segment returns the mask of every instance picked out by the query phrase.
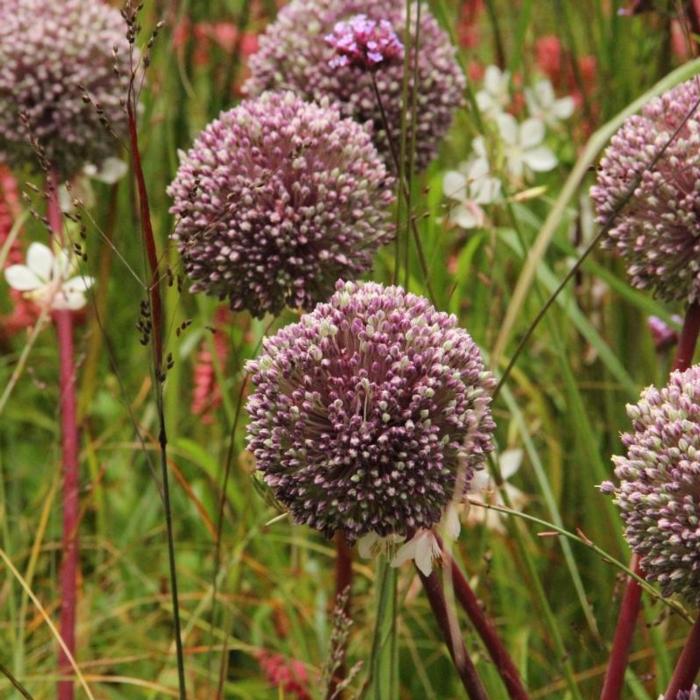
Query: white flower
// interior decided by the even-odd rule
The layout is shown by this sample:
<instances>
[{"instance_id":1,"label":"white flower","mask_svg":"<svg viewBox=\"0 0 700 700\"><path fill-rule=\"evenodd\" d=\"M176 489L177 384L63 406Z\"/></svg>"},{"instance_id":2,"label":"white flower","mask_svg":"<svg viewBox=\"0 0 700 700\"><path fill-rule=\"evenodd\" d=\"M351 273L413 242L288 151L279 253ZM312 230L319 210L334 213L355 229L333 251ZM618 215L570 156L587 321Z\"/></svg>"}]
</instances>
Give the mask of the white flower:
<instances>
[{"instance_id":1,"label":"white flower","mask_svg":"<svg viewBox=\"0 0 700 700\"><path fill-rule=\"evenodd\" d=\"M79 275L73 276L77 269L76 260L65 250L58 250L56 255L45 245L35 242L29 246L25 265L12 265L5 269L5 277L11 288L22 292L41 307L56 310L77 310L83 308L86 303L85 293L94 283L93 278Z\"/></svg>"},{"instance_id":2,"label":"white flower","mask_svg":"<svg viewBox=\"0 0 700 700\"><path fill-rule=\"evenodd\" d=\"M403 544L404 538L396 535L381 537L373 532L367 534L358 541L358 551L361 557L368 558L380 553L387 554L390 558L390 565L395 568L412 559L418 568L425 576L429 576L432 571L433 560L440 557L441 551L435 532L436 529L444 538L453 540L458 537L460 530L460 524L457 504L453 503L448 506L442 519L435 529L419 529L412 538Z\"/></svg>"},{"instance_id":3,"label":"white flower","mask_svg":"<svg viewBox=\"0 0 700 700\"><path fill-rule=\"evenodd\" d=\"M528 171L541 172L549 171L557 165L557 159L554 153L547 147L542 144L545 134L544 123L538 119L530 118L519 124L511 114L501 114L496 117L497 123L503 143L503 149L508 171L515 180L521 180Z\"/></svg>"},{"instance_id":4,"label":"white flower","mask_svg":"<svg viewBox=\"0 0 700 700\"><path fill-rule=\"evenodd\" d=\"M552 85L549 80L544 79L538 82L531 88L526 88L524 92L526 102L530 115L550 127L556 127L560 121L565 120L572 116L575 106L573 98L569 96L557 99Z\"/></svg>"},{"instance_id":5,"label":"white flower","mask_svg":"<svg viewBox=\"0 0 700 700\"><path fill-rule=\"evenodd\" d=\"M489 165L486 159L480 157L474 160L466 162L460 165L458 170L446 172L443 182L443 189L445 196L459 203L450 209L449 219L460 227L467 229L484 226L486 216L481 206L495 201L500 193L501 184L499 180L489 175Z\"/></svg>"},{"instance_id":6,"label":"white flower","mask_svg":"<svg viewBox=\"0 0 700 700\"><path fill-rule=\"evenodd\" d=\"M507 71L503 71L495 65L491 65L486 68L484 76L483 88L476 95L476 100L480 111L486 115L494 117L502 112L508 105L510 101L510 73Z\"/></svg>"},{"instance_id":7,"label":"white flower","mask_svg":"<svg viewBox=\"0 0 700 700\"><path fill-rule=\"evenodd\" d=\"M115 157L107 157L99 167L91 163L86 164L82 170L82 175L75 178L71 185L70 192L64 183L60 185L58 193L61 210L66 213L72 213L75 208L73 203L75 199L79 199L85 207L90 208L95 205L95 195L90 180L93 179L111 185L124 177L128 171L128 165L122 160Z\"/></svg>"},{"instance_id":8,"label":"white flower","mask_svg":"<svg viewBox=\"0 0 700 700\"><path fill-rule=\"evenodd\" d=\"M500 490L488 471L484 469L476 471L469 486L469 494L485 504L504 505L501 489L506 491L511 507L517 510L521 510L528 500L526 495L516 487L506 481L517 472L522 463L523 453L521 449L507 449L500 455L499 464L503 484ZM505 529L502 523L503 514L497 511L475 505L471 505L467 512L466 519L468 524L473 526L480 524L496 532L504 533Z\"/></svg>"}]
</instances>

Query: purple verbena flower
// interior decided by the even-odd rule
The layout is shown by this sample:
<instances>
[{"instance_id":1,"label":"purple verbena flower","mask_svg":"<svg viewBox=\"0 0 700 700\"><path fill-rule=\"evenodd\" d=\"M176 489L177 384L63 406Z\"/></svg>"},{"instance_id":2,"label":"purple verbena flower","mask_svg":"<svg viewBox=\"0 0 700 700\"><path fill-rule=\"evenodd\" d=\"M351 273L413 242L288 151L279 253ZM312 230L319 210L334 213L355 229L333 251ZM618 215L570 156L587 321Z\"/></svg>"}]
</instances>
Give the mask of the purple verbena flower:
<instances>
[{"instance_id":1,"label":"purple verbena flower","mask_svg":"<svg viewBox=\"0 0 700 700\"><path fill-rule=\"evenodd\" d=\"M647 578L660 584L663 595L679 594L694 606L700 602L700 366L696 365L685 371L673 372L667 385L660 390L650 387L644 390L638 403L627 407L628 415L632 421L632 431L621 437L627 454L613 458L619 486L606 482L600 489L605 493L613 495L625 525L625 536L631 547L642 559Z\"/></svg>"},{"instance_id":2,"label":"purple verbena flower","mask_svg":"<svg viewBox=\"0 0 700 700\"><path fill-rule=\"evenodd\" d=\"M615 214L614 225L603 245L615 251L625 259L632 284L637 288L654 290L662 299L669 301L684 299L689 302L700 301L700 144L700 111L692 112L700 98L699 82L694 78L647 103L640 114L629 117L612 139L601 162L596 186L592 188L591 195L596 206L599 223L604 224ZM641 179L629 202L617 212L637 177ZM652 162L670 140L669 144L652 169ZM679 134L671 140L679 126Z\"/></svg>"},{"instance_id":3,"label":"purple verbena flower","mask_svg":"<svg viewBox=\"0 0 700 700\"><path fill-rule=\"evenodd\" d=\"M194 290L229 299L232 310L246 309L256 316L278 312L286 305L307 309L330 296L338 277L355 278L370 268L375 251L393 238L393 226L389 219L393 183L364 126L343 118L334 106L304 102L300 97L290 92L264 94L222 114L199 134L188 153L182 155L179 171L167 191L174 201L171 211L177 218L174 237Z\"/></svg>"},{"instance_id":4,"label":"purple verbena flower","mask_svg":"<svg viewBox=\"0 0 700 700\"><path fill-rule=\"evenodd\" d=\"M355 66L365 70L375 70L383 65L401 63L404 57L404 50L403 45L394 31L391 23L386 20L375 21L368 18L363 13L345 21L336 23L333 32L325 37L326 43L335 49L336 55L330 62L331 67Z\"/></svg>"},{"instance_id":5,"label":"purple verbena flower","mask_svg":"<svg viewBox=\"0 0 700 700\"><path fill-rule=\"evenodd\" d=\"M117 143L102 122L96 105L114 133L120 135L126 132L126 113L120 101L126 97L130 72L130 48L126 37L127 27L119 12L100 0L1 0L0 5L0 158L13 166L38 165L30 139L38 142L49 165L63 177L71 177L87 163L98 164L116 152ZM86 92L92 100L83 101Z\"/></svg>"},{"instance_id":6,"label":"purple verbena flower","mask_svg":"<svg viewBox=\"0 0 700 700\"><path fill-rule=\"evenodd\" d=\"M403 103L404 61L398 59L397 46L389 37L404 37L407 17L405 0L292 0L279 11L276 19L260 37L259 51L250 58L251 76L244 86L248 94L255 95L271 89L292 89L306 99L317 101L326 96L337 103L344 115L373 125L375 140L387 163L391 163L391 153L381 112L373 90L372 79L376 80L394 144L400 143ZM420 170L431 161L450 126L455 112L462 103L466 82L449 39L423 2L418 23L418 51L406 45L410 68L408 79L409 95L416 91L415 115L409 107L405 121L409 130L407 144L412 142L412 126L415 122L416 166ZM369 58L365 59L367 38L357 38L352 27L359 15L364 18L357 26L367 27L367 37L374 33L387 40L372 48L375 60L382 56L381 69L368 75ZM338 61L336 42L323 41L329 35L342 39L348 61ZM418 8L415 2L410 6L410 24L412 37L416 31ZM339 24L346 30L333 32Z\"/></svg>"},{"instance_id":7,"label":"purple verbena flower","mask_svg":"<svg viewBox=\"0 0 700 700\"><path fill-rule=\"evenodd\" d=\"M407 536L439 522L451 501L463 497L475 469L481 468L492 447L493 422L490 407L494 378L485 368L479 350L467 332L457 326L455 317L436 311L427 300L396 287L340 281L331 299L265 341L261 357L248 365L255 388L248 401L248 445L267 484L299 523L305 523L329 536L340 530L352 541L367 534Z\"/></svg>"}]
</instances>

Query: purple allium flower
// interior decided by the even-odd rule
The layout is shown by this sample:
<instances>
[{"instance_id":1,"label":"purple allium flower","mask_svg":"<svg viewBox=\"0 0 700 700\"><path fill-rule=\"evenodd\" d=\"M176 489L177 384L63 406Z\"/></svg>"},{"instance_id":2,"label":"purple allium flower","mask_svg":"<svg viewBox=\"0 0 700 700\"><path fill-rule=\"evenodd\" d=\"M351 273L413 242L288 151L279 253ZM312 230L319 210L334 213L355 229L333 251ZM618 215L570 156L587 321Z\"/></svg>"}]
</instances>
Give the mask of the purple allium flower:
<instances>
[{"instance_id":1,"label":"purple allium flower","mask_svg":"<svg viewBox=\"0 0 700 700\"><path fill-rule=\"evenodd\" d=\"M435 310L427 300L396 287L339 281L332 299L264 341L262 356L248 365L256 389L249 399L248 445L267 484L299 523L305 523L330 536L340 530L352 541L368 533L407 536L438 523L453 497L463 497L475 469L481 468L492 447L493 422L490 409L494 378L485 368L479 350L466 331L458 327L455 317Z\"/></svg>"},{"instance_id":2,"label":"purple allium flower","mask_svg":"<svg viewBox=\"0 0 700 700\"><path fill-rule=\"evenodd\" d=\"M30 139L37 140L51 166L64 177L71 177L87 163L98 164L116 151L116 141L99 119L97 104L114 133L120 135L126 131L126 115L120 101L126 97L130 72L129 45L126 38L126 24L118 11L99 0L1 0L0 5L0 158L15 166L37 162ZM82 100L87 91L93 102Z\"/></svg>"},{"instance_id":3,"label":"purple allium flower","mask_svg":"<svg viewBox=\"0 0 700 700\"><path fill-rule=\"evenodd\" d=\"M375 70L384 65L402 63L404 58L404 49L390 22L383 20L377 21L369 19L363 13L346 21L336 23L333 32L325 37L325 42L335 50L336 54L329 64L333 67L355 66L364 70Z\"/></svg>"},{"instance_id":4,"label":"purple allium flower","mask_svg":"<svg viewBox=\"0 0 700 700\"><path fill-rule=\"evenodd\" d=\"M644 390L638 403L626 406L634 430L621 436L627 455L614 457L615 473L620 482L617 487L607 481L601 488L604 493L613 494L626 527L625 536L633 550L641 557L647 578L660 584L664 595L679 594L694 605L700 604L700 364L685 371L673 372L666 387L660 390L650 387Z\"/></svg>"},{"instance_id":5,"label":"purple allium flower","mask_svg":"<svg viewBox=\"0 0 700 700\"><path fill-rule=\"evenodd\" d=\"M620 254L626 261L632 284L641 289L653 289L663 299L669 301L686 299L690 302L700 300L700 189L697 184L700 180L700 110L693 113L652 170L650 164L695 106L700 96L697 79L691 79L648 103L640 114L629 117L613 138L601 162L597 185L591 191L600 223L604 223L618 207L637 176L641 175L641 180L630 202L622 209L604 245Z\"/></svg>"},{"instance_id":6,"label":"purple allium flower","mask_svg":"<svg viewBox=\"0 0 700 700\"><path fill-rule=\"evenodd\" d=\"M389 217L393 183L364 126L343 118L335 107L307 103L291 92L265 94L224 113L202 131L183 160L168 193L175 201L170 211L178 217L173 237L183 258L185 269L193 282L192 290L229 298L232 310L247 309L256 316L278 312L286 305L307 309L330 296L338 277L355 278L371 267L374 252L394 236Z\"/></svg>"},{"instance_id":7,"label":"purple allium flower","mask_svg":"<svg viewBox=\"0 0 700 700\"><path fill-rule=\"evenodd\" d=\"M669 325L659 317L653 315L648 317L647 322L656 350L661 351L668 349L678 342L678 331ZM673 319L678 325L682 325L683 321L680 317L674 315Z\"/></svg>"},{"instance_id":8,"label":"purple allium flower","mask_svg":"<svg viewBox=\"0 0 700 700\"><path fill-rule=\"evenodd\" d=\"M362 62L348 60L347 65L337 65L335 48L323 40L340 23L349 26L358 15L365 16L365 22L372 22L400 37L404 36L406 24L406 1L402 0L291 0L279 13L276 20L260 38L259 51L250 58L251 77L244 86L249 94L258 94L269 89L292 89L307 99L318 100L326 96L338 102L344 114L361 122L371 122L375 130L375 139L388 163L391 155L380 110L372 86L372 76L376 81L395 144L399 144L403 90L403 61L391 61L384 63L370 75ZM423 2L420 13L416 93L416 167L423 168L434 157L438 146L450 126L455 110L462 104L465 80L448 37ZM414 50L409 50L409 89L413 89ZM411 6L411 29L415 33L417 4ZM409 109L406 122L411 126L412 118Z\"/></svg>"}]
</instances>

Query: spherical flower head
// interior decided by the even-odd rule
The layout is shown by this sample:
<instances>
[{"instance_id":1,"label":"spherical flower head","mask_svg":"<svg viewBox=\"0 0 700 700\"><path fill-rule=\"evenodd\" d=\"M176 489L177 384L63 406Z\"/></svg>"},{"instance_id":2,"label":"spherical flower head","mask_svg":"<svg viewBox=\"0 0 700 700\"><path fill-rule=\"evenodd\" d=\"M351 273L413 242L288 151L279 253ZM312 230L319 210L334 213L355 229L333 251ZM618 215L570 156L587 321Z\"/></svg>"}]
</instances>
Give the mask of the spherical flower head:
<instances>
[{"instance_id":1,"label":"spherical flower head","mask_svg":"<svg viewBox=\"0 0 700 700\"><path fill-rule=\"evenodd\" d=\"M404 58L404 50L403 45L395 33L391 23L386 20L375 21L362 14L345 21L336 23L333 32L325 37L325 42L335 50L336 56L331 60L330 65L335 68L351 65L366 70L374 70L383 65L402 63Z\"/></svg>"},{"instance_id":2,"label":"spherical flower head","mask_svg":"<svg viewBox=\"0 0 700 700\"><path fill-rule=\"evenodd\" d=\"M427 300L396 287L339 281L331 299L264 342L262 355L248 366L255 387L247 406L250 417L247 440L260 472L278 500L288 507L294 519L330 536L341 530L352 542L366 534L408 536L438 523L453 499L463 497L475 469L480 468L492 447L493 422L490 409L494 378L485 368L478 348L466 331L458 327L455 317L435 310Z\"/></svg>"},{"instance_id":3,"label":"spherical flower head","mask_svg":"<svg viewBox=\"0 0 700 700\"><path fill-rule=\"evenodd\" d=\"M279 13L277 18L260 38L259 49L250 59L251 76L244 87L250 95L272 89L291 89L308 99L319 101L325 95L338 103L344 115L374 125L375 139L387 163L391 163L391 153L380 108L371 81L376 81L394 144L399 144L403 98L404 61L398 58L398 45L388 37L404 37L406 24L406 2L402 0L291 0ZM416 100L415 115L408 110L406 122L409 127L415 120L416 168L425 167L435 155L439 144L449 128L455 111L462 104L465 81L449 39L423 2L420 12L417 59L407 44L409 71L409 95L415 87ZM367 39L359 39L355 26L366 28L367 35L386 39L375 57L382 56L382 62L376 63L368 71L368 60L364 59ZM411 32L414 36L418 12L417 3L411 5ZM347 61L338 60L338 41L341 45ZM323 38L329 36L337 38L330 42Z\"/></svg>"},{"instance_id":4,"label":"spherical flower head","mask_svg":"<svg viewBox=\"0 0 700 700\"><path fill-rule=\"evenodd\" d=\"M597 185L590 191L596 207L599 223L605 224L620 206L636 179L642 177L631 199L617 215L604 245L620 254L626 260L628 273L635 288L654 290L659 297L667 301L679 300L698 301L700 296L700 112L696 111L688 118L700 98L697 79L691 79L648 103L639 115L629 117L613 138L601 162ZM671 142L653 168L650 163L669 141ZM670 141L679 127L678 135Z\"/></svg>"},{"instance_id":5,"label":"spherical flower head","mask_svg":"<svg viewBox=\"0 0 700 700\"><path fill-rule=\"evenodd\" d=\"M119 12L100 0L3 0L0 4L0 158L15 166L38 163L32 141L39 144L50 167L67 179L88 163L98 164L116 151L116 141L102 121L97 106L114 134L120 135L126 132L126 113L120 102L126 97L130 72L130 48L126 38L127 27Z\"/></svg>"},{"instance_id":6,"label":"spherical flower head","mask_svg":"<svg viewBox=\"0 0 700 700\"><path fill-rule=\"evenodd\" d=\"M666 387L660 390L650 387L643 391L640 401L626 408L632 423L632 431L622 436L627 455L614 457L615 473L620 482L616 488L610 481L602 485L603 492L613 494L625 525L625 536L633 550L640 556L647 578L660 584L663 595L678 594L695 606L700 604L700 364L685 371L673 372Z\"/></svg>"},{"instance_id":7,"label":"spherical flower head","mask_svg":"<svg viewBox=\"0 0 700 700\"><path fill-rule=\"evenodd\" d=\"M307 103L291 92L265 94L220 115L200 133L189 153L181 155L181 165L167 193L175 200L170 211L178 217L173 235L192 283L191 290L229 299L232 310L247 309L256 316L278 312L286 305L308 309L331 295L338 277L355 278L371 267L374 252L394 236L389 218L393 183L366 130L327 104Z\"/></svg>"}]
</instances>

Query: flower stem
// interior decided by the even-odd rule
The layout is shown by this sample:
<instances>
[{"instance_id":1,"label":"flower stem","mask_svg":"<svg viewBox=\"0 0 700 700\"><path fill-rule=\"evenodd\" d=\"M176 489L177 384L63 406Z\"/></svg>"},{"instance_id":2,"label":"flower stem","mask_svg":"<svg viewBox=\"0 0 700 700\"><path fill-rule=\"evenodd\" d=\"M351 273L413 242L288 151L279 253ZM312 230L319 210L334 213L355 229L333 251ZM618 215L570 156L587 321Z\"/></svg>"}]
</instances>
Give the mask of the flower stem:
<instances>
[{"instance_id":1,"label":"flower stem","mask_svg":"<svg viewBox=\"0 0 700 700\"><path fill-rule=\"evenodd\" d=\"M335 569L336 587L335 601L337 606L338 601L344 600L342 613L350 619L351 609L352 565L352 550L347 541L345 534L341 531L337 531L335 536L336 554L336 565ZM345 680L346 668L343 662L336 670L329 684L327 698L337 698L337 687ZM341 654L344 659L346 650L342 649Z\"/></svg>"},{"instance_id":2,"label":"flower stem","mask_svg":"<svg viewBox=\"0 0 700 700\"><path fill-rule=\"evenodd\" d=\"M467 694L470 700L488 700L488 696L478 676L475 668L468 654L463 641L451 623L443 588L442 583L434 571L427 577L416 567L437 622L440 628L452 659Z\"/></svg>"},{"instance_id":3,"label":"flower stem","mask_svg":"<svg viewBox=\"0 0 700 700\"><path fill-rule=\"evenodd\" d=\"M632 578L628 578L623 596L610 655L603 686L599 700L618 700L621 696L622 689L624 684L624 676L629 656L632 639L641 604L641 588L638 582ZM630 566L634 572L641 575L640 559L634 554Z\"/></svg>"},{"instance_id":4,"label":"flower stem","mask_svg":"<svg viewBox=\"0 0 700 700\"><path fill-rule=\"evenodd\" d=\"M499 636L492 622L485 613L479 601L457 563L443 547L442 552L443 561L449 566L453 585L456 596L482 640L512 700L528 700L528 695L515 665Z\"/></svg>"},{"instance_id":5,"label":"flower stem","mask_svg":"<svg viewBox=\"0 0 700 700\"><path fill-rule=\"evenodd\" d=\"M641 588L635 579L628 578L619 615L606 674L600 700L616 700L620 698L624 681L624 677L635 627L641 605ZM687 309L672 370L684 371L691 365L700 331L700 305L692 302ZM640 559L634 554L629 568L643 576ZM685 649L679 660L678 665L690 663L685 660ZM693 628L686 647L693 637L693 633L700 636L700 630ZM696 671L700 668L700 657L697 664ZM679 670L677 666L674 677Z\"/></svg>"},{"instance_id":6,"label":"flower stem","mask_svg":"<svg viewBox=\"0 0 700 700\"><path fill-rule=\"evenodd\" d=\"M690 689L697 674L700 669L700 615L694 624L688 637L673 673L671 681L664 697L667 700L675 700L679 691Z\"/></svg>"},{"instance_id":7,"label":"flower stem","mask_svg":"<svg viewBox=\"0 0 700 700\"><path fill-rule=\"evenodd\" d=\"M79 470L77 413L73 337L73 318L70 310L58 310L52 313L57 335L59 358L59 398L62 444L63 508L62 557L59 577L61 602L60 609L60 634L70 654L75 657L75 637L77 594L77 583L79 560L78 530L79 526ZM47 199L47 217L51 231L61 246L63 246L63 234L62 215L58 199L58 177L53 173L48 174L45 188ZM73 700L74 694L73 680L60 680L57 685L58 700ZM59 651L58 665L59 675L63 676L72 673L68 657L62 647Z\"/></svg>"}]
</instances>

